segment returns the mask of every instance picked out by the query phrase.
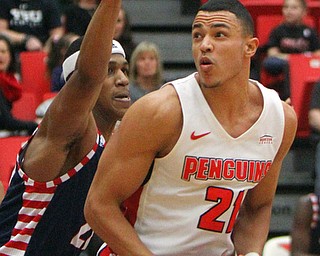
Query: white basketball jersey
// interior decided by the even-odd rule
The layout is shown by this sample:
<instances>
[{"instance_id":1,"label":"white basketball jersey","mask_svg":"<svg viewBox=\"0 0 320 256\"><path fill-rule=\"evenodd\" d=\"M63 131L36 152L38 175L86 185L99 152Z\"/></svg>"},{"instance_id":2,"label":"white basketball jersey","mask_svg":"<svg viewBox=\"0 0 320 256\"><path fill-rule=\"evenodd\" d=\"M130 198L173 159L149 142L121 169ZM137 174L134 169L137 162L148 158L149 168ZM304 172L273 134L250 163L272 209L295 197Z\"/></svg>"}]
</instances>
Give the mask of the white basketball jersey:
<instances>
[{"instance_id":1,"label":"white basketball jersey","mask_svg":"<svg viewBox=\"0 0 320 256\"><path fill-rule=\"evenodd\" d=\"M267 173L278 150L282 140L284 128L284 114L282 104L276 92L266 88L257 82L253 81L260 89L263 96L264 106L260 117L247 131L237 138L231 137L218 122L207 103L193 74L185 78L172 82L178 94L182 109L183 117L183 125L181 134L173 150L165 157L156 159L150 180L143 188L140 198L136 221L134 226L144 244L157 256L166 255L183 255L220 256L224 253L231 254L234 249L231 239L231 232L241 204L248 190L256 186Z\"/></svg>"}]
</instances>

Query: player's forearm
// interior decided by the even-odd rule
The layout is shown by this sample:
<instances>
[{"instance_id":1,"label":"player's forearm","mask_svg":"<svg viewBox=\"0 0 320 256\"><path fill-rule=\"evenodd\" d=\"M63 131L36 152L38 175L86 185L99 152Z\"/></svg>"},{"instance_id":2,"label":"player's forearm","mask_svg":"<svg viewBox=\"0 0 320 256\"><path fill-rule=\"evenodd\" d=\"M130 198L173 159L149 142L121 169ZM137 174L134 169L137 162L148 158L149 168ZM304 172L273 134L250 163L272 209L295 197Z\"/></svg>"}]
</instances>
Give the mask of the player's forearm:
<instances>
[{"instance_id":1,"label":"player's forearm","mask_svg":"<svg viewBox=\"0 0 320 256\"><path fill-rule=\"evenodd\" d=\"M263 248L268 236L271 213L271 209L270 206L265 206L255 210L245 209L241 209L240 214L236 223L233 234L233 239L236 251L238 254L242 254L244 255L250 252L256 252L262 255Z\"/></svg>"},{"instance_id":2,"label":"player's forearm","mask_svg":"<svg viewBox=\"0 0 320 256\"><path fill-rule=\"evenodd\" d=\"M113 251L119 255L124 256L151 256L152 254L145 246L141 241L133 228L130 224L125 218L118 206L112 206L109 204L102 209L101 205L97 207L97 203L91 202L87 198L85 209L85 213L86 219L88 223L95 232L102 240L106 242Z\"/></svg>"},{"instance_id":3,"label":"player's forearm","mask_svg":"<svg viewBox=\"0 0 320 256\"><path fill-rule=\"evenodd\" d=\"M82 79L91 84L98 84L104 81L106 74L107 67L106 66L111 56L112 44L112 40L115 26L119 13L122 0L103 0L99 5L88 27L85 38L89 38L92 40L84 40L81 47L78 63L78 71Z\"/></svg>"}]
</instances>

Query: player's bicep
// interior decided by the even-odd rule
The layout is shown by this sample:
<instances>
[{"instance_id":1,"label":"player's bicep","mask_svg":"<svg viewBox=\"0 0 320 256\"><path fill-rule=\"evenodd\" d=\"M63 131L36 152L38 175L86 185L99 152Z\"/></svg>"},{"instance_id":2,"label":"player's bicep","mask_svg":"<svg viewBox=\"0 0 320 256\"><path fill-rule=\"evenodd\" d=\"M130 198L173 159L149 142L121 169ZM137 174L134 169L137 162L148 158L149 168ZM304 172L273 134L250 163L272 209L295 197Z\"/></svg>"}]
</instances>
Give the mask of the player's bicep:
<instances>
[{"instance_id":1,"label":"player's bicep","mask_svg":"<svg viewBox=\"0 0 320 256\"><path fill-rule=\"evenodd\" d=\"M118 200L124 200L139 188L148 174L151 165L154 159L173 135L167 131L171 125L170 119L160 106L157 97L147 97L136 103L127 111L117 131L111 137L106 146L98 170L98 175L103 172L106 182L105 186L108 186L108 193L118 197ZM165 122L166 127L163 126ZM124 184L126 186L120 186Z\"/></svg>"},{"instance_id":2,"label":"player's bicep","mask_svg":"<svg viewBox=\"0 0 320 256\"><path fill-rule=\"evenodd\" d=\"M110 176L117 177L118 181L123 182L127 190L121 189L119 191L123 199L124 199L136 190L143 182L148 173L150 167L161 145L161 139L159 140L155 134L158 132L157 129L153 129L151 122L147 122L141 119L129 118L125 118L120 126L118 131L113 135L108 144L103 157L104 167L110 172ZM119 188L115 184L115 190ZM115 193L118 191L111 191Z\"/></svg>"},{"instance_id":3,"label":"player's bicep","mask_svg":"<svg viewBox=\"0 0 320 256\"><path fill-rule=\"evenodd\" d=\"M142 185L143 181L147 175L149 163L145 158L146 154L142 153L139 155L133 154L129 148L133 144L128 143L125 150L121 145L115 145L109 142L100 160L98 170L95 178L100 185L96 186L102 191L101 195L105 194L104 198L112 198L110 202L116 200L119 204L129 197L132 194ZM93 183L93 187L96 187L95 183ZM151 157L149 162L152 162Z\"/></svg>"}]
</instances>

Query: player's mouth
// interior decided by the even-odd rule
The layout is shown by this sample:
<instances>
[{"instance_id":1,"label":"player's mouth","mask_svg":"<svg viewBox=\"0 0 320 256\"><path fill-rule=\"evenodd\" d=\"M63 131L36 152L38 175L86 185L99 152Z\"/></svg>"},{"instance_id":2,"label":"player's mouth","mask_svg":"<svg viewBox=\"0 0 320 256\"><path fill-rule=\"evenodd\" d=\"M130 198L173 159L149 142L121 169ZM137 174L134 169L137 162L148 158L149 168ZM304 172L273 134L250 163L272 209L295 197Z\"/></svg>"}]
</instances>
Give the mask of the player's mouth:
<instances>
[{"instance_id":1,"label":"player's mouth","mask_svg":"<svg viewBox=\"0 0 320 256\"><path fill-rule=\"evenodd\" d=\"M206 57L201 57L200 62L200 67L205 71L206 71L212 67L213 63L213 62L210 58Z\"/></svg>"},{"instance_id":2,"label":"player's mouth","mask_svg":"<svg viewBox=\"0 0 320 256\"><path fill-rule=\"evenodd\" d=\"M128 92L122 92L124 93L119 93L114 96L114 100L120 103L126 104L130 105L131 103L131 99Z\"/></svg>"}]
</instances>

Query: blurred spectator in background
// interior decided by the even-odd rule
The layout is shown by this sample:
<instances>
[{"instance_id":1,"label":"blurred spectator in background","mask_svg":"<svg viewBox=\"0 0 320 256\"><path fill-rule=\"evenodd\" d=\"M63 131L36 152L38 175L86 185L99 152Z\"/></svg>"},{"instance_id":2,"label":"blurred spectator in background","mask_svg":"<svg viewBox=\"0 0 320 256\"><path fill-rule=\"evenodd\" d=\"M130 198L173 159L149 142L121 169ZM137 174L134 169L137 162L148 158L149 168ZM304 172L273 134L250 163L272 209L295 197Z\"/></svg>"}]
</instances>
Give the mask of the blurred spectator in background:
<instances>
[{"instance_id":1,"label":"blurred spectator in background","mask_svg":"<svg viewBox=\"0 0 320 256\"><path fill-rule=\"evenodd\" d=\"M311 128L311 133L310 138L312 143L315 147L315 186L314 190L317 195L320 195L320 142L320 89L320 82L319 82L315 84L311 95L310 108L308 115L310 128Z\"/></svg>"},{"instance_id":2,"label":"blurred spectator in background","mask_svg":"<svg viewBox=\"0 0 320 256\"><path fill-rule=\"evenodd\" d=\"M156 44L147 41L143 41L136 47L132 54L130 62L130 85L129 87L132 104L141 97L148 93L156 90L160 88L163 83L163 67L161 59L159 50Z\"/></svg>"},{"instance_id":3,"label":"blurred spectator in background","mask_svg":"<svg viewBox=\"0 0 320 256\"><path fill-rule=\"evenodd\" d=\"M82 37L85 33L89 23L100 1L96 0L74 0L73 4L69 5L65 10L63 13L62 17L62 21L65 33L73 33Z\"/></svg>"},{"instance_id":4,"label":"blurred spectator in background","mask_svg":"<svg viewBox=\"0 0 320 256\"><path fill-rule=\"evenodd\" d=\"M121 8L119 14L119 15L115 29L115 32L114 39L120 42L124 49L128 60L130 61L132 53L136 46L136 44L133 39L132 35L131 26L128 15L124 9L125 8Z\"/></svg>"},{"instance_id":5,"label":"blurred spectator in background","mask_svg":"<svg viewBox=\"0 0 320 256\"><path fill-rule=\"evenodd\" d=\"M293 225L291 233L291 256L313 256L320 255L320 233L319 210L319 196L313 193L300 197L296 208L293 221Z\"/></svg>"},{"instance_id":6,"label":"blurred spectator in background","mask_svg":"<svg viewBox=\"0 0 320 256\"><path fill-rule=\"evenodd\" d=\"M8 37L14 45L17 52L24 51L45 50L45 44L50 37L60 37L63 33L63 29L61 25L59 5L58 7L56 0L1 0L0 17L0 33Z\"/></svg>"},{"instance_id":7,"label":"blurred spectator in background","mask_svg":"<svg viewBox=\"0 0 320 256\"><path fill-rule=\"evenodd\" d=\"M311 52L319 53L320 46L317 33L314 29L304 24L303 19L307 13L307 4L305 0L285 0L282 8L282 12L284 20L279 26L272 30L267 45L267 57L263 62L263 67L267 73L273 76L278 76L282 73L284 78L279 82L273 85L267 86L275 89L283 100L287 99L290 95L289 75L288 64L288 58L289 54Z\"/></svg>"},{"instance_id":8,"label":"blurred spectator in background","mask_svg":"<svg viewBox=\"0 0 320 256\"><path fill-rule=\"evenodd\" d=\"M62 65L64 58L66 52L71 43L79 37L79 36L73 33L66 33L66 34L57 40L52 40L48 55L47 64L48 70L48 74L50 78L51 84L51 91L53 92L59 92L65 83L65 81L62 74Z\"/></svg>"},{"instance_id":9,"label":"blurred spectator in background","mask_svg":"<svg viewBox=\"0 0 320 256\"><path fill-rule=\"evenodd\" d=\"M12 103L20 98L22 93L22 87L18 81L15 76L16 70L15 59L15 55L11 44L9 40L4 36L0 36L0 130L4 130L11 131L15 135L21 134L19 132L26 131L30 135L34 130L37 127L37 123L32 121L25 121L19 120L13 117L11 111L12 107Z\"/></svg>"}]
</instances>

